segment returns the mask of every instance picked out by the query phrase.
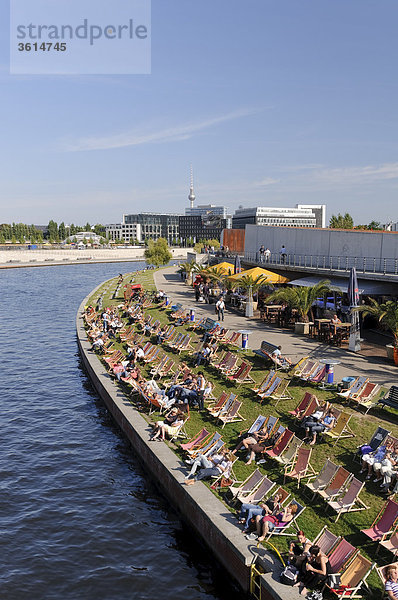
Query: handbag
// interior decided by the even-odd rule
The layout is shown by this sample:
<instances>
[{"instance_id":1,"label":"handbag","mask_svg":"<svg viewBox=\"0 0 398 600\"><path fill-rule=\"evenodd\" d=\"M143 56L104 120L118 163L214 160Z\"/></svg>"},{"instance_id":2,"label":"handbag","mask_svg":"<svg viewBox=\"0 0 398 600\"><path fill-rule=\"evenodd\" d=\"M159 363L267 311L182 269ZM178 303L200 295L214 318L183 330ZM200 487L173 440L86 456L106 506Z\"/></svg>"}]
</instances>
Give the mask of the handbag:
<instances>
[{"instance_id":1,"label":"handbag","mask_svg":"<svg viewBox=\"0 0 398 600\"><path fill-rule=\"evenodd\" d=\"M338 589L341 585L341 578L340 574L336 573L338 574L332 574L328 575L328 579L327 582L328 586L332 589Z\"/></svg>"},{"instance_id":2,"label":"handbag","mask_svg":"<svg viewBox=\"0 0 398 600\"><path fill-rule=\"evenodd\" d=\"M287 565L280 575L280 582L286 585L292 586L297 582L298 574L298 569L293 565Z\"/></svg>"}]
</instances>

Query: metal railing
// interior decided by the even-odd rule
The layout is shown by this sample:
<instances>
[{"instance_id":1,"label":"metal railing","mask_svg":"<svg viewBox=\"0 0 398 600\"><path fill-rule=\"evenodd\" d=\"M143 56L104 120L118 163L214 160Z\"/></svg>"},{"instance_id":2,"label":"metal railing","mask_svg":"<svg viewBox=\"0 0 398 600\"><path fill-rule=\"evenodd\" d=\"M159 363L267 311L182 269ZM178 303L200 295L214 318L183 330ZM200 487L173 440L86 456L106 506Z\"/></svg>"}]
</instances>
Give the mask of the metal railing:
<instances>
[{"instance_id":1,"label":"metal railing","mask_svg":"<svg viewBox=\"0 0 398 600\"><path fill-rule=\"evenodd\" d=\"M271 253L270 257L261 256L259 252L245 252L245 260L263 267L272 266L284 266L299 267L316 270L335 271L349 272L352 267L356 267L358 273L372 273L398 275L398 258L353 257L303 254L290 254L282 255L279 253Z\"/></svg>"}]
</instances>

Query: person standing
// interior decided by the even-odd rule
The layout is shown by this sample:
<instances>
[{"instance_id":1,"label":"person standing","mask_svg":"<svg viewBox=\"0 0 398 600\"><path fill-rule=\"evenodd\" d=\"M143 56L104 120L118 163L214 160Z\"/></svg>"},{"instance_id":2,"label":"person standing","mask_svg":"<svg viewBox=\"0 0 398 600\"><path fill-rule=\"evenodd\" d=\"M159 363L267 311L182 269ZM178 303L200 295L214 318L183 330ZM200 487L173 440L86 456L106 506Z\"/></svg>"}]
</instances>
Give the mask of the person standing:
<instances>
[{"instance_id":1,"label":"person standing","mask_svg":"<svg viewBox=\"0 0 398 600\"><path fill-rule=\"evenodd\" d=\"M286 249L284 245L282 245L280 252L281 258L281 262L282 264L286 264L286 261L287 253Z\"/></svg>"},{"instance_id":2,"label":"person standing","mask_svg":"<svg viewBox=\"0 0 398 600\"><path fill-rule=\"evenodd\" d=\"M265 249L264 254L265 262L268 263L270 261L271 253L270 249L267 246L267 249Z\"/></svg>"},{"instance_id":3,"label":"person standing","mask_svg":"<svg viewBox=\"0 0 398 600\"><path fill-rule=\"evenodd\" d=\"M260 263L263 263L264 261L264 256L265 250L264 245L261 245L259 249L259 259Z\"/></svg>"},{"instance_id":4,"label":"person standing","mask_svg":"<svg viewBox=\"0 0 398 600\"><path fill-rule=\"evenodd\" d=\"M218 315L218 320L224 321L224 316L225 304L222 296L220 296L220 297L216 304L216 307Z\"/></svg>"}]
</instances>

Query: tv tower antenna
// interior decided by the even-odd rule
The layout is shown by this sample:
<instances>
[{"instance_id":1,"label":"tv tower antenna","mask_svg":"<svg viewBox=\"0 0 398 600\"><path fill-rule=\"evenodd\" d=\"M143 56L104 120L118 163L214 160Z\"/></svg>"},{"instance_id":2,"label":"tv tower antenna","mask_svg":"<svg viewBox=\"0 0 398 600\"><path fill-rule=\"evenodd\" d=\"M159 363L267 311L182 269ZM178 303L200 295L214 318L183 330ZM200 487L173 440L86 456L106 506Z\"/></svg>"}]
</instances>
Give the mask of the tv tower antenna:
<instances>
[{"instance_id":1,"label":"tv tower antenna","mask_svg":"<svg viewBox=\"0 0 398 600\"><path fill-rule=\"evenodd\" d=\"M191 164L190 173L190 190L188 198L190 202L190 208L193 209L194 207L194 203L195 199L193 179L193 169Z\"/></svg>"}]
</instances>

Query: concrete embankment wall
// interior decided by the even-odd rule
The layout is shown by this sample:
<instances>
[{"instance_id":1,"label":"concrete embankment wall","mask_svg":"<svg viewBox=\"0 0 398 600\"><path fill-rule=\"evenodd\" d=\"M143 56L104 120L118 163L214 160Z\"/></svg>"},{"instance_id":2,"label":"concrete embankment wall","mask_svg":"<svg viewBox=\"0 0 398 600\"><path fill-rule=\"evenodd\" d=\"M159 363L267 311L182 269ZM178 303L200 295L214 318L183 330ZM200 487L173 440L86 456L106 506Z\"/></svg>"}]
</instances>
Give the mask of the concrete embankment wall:
<instances>
[{"instance_id":1,"label":"concrete embankment wall","mask_svg":"<svg viewBox=\"0 0 398 600\"><path fill-rule=\"evenodd\" d=\"M187 469L167 444L149 443L149 436L151 429L147 422L115 384L91 349L87 339L82 316L83 308L89 297L82 302L77 314L76 321L77 339L84 366L97 392L118 425L124 433L142 462L145 470L156 482L186 523L197 533L218 561L245 592L249 591L250 581L250 566L256 556L260 555L263 569L269 572L261 576L261 582L264 600L296 600L300 597L295 589L281 585L272 571L272 558L263 549L257 550L255 545L248 544L240 530L236 525L236 519L205 485L199 483L194 486L187 487L183 485Z\"/></svg>"},{"instance_id":2,"label":"concrete embankment wall","mask_svg":"<svg viewBox=\"0 0 398 600\"><path fill-rule=\"evenodd\" d=\"M90 263L99 262L119 262L140 260L144 260L144 248L121 248L119 249L94 249L76 250L58 249L14 250L0 251L0 268L8 268L22 266L33 266L50 265ZM187 253L191 249L179 248L173 248L171 251L174 259L186 259Z\"/></svg>"}]
</instances>

